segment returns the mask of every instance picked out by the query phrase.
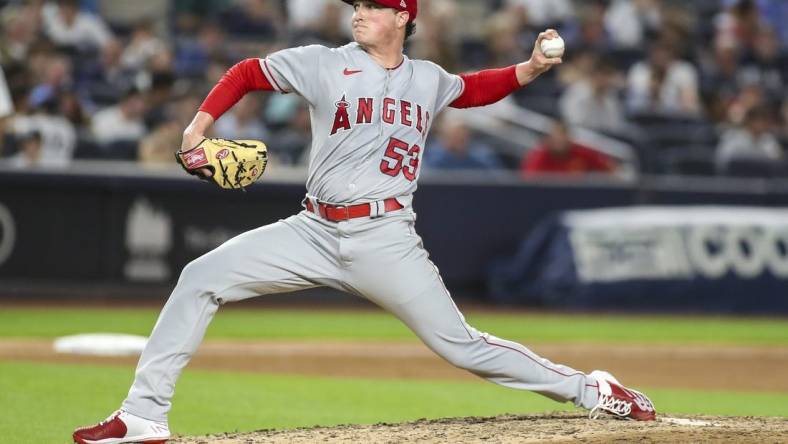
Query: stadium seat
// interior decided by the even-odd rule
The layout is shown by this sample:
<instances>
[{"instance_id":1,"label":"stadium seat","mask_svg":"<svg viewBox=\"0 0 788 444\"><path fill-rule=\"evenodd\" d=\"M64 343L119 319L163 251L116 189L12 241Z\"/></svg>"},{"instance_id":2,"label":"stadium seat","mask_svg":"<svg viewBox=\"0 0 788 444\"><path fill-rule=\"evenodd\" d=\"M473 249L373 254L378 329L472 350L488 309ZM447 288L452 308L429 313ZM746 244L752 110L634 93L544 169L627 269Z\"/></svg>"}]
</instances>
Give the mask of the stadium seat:
<instances>
[{"instance_id":1,"label":"stadium seat","mask_svg":"<svg viewBox=\"0 0 788 444\"><path fill-rule=\"evenodd\" d=\"M77 160L86 159L99 159L104 157L100 148L96 143L90 140L82 139L78 139L73 156L73 158Z\"/></svg>"},{"instance_id":2,"label":"stadium seat","mask_svg":"<svg viewBox=\"0 0 788 444\"><path fill-rule=\"evenodd\" d=\"M110 160L137 160L138 142L133 140L125 141L117 141L108 144L101 148L102 158Z\"/></svg>"},{"instance_id":3,"label":"stadium seat","mask_svg":"<svg viewBox=\"0 0 788 444\"><path fill-rule=\"evenodd\" d=\"M788 169L785 162L776 162L771 160L759 159L742 159L734 159L722 166L720 173L725 176L738 177L761 178L769 178L786 177Z\"/></svg>"},{"instance_id":4,"label":"stadium seat","mask_svg":"<svg viewBox=\"0 0 788 444\"><path fill-rule=\"evenodd\" d=\"M714 176L716 173L714 159L714 146L681 146L670 148L661 159L664 167L664 171L669 174L692 176Z\"/></svg>"}]
</instances>

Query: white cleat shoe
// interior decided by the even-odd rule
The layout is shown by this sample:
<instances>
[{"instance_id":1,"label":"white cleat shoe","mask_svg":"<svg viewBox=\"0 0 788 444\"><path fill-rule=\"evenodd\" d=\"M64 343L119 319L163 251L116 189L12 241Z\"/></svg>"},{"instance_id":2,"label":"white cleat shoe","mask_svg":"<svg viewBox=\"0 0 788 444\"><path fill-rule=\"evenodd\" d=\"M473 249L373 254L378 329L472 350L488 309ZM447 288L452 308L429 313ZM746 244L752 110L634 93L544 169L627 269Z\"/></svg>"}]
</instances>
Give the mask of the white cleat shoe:
<instances>
[{"instance_id":1,"label":"white cleat shoe","mask_svg":"<svg viewBox=\"0 0 788 444\"><path fill-rule=\"evenodd\" d=\"M617 379L607 372L597 370L588 375L597 380L599 387L599 399L597 405L589 412L589 417L593 419L597 419L602 411L620 417L633 419L641 421L652 421L656 419L656 411L653 404L649 398L642 393L635 390L629 389L620 384Z\"/></svg>"}]
</instances>

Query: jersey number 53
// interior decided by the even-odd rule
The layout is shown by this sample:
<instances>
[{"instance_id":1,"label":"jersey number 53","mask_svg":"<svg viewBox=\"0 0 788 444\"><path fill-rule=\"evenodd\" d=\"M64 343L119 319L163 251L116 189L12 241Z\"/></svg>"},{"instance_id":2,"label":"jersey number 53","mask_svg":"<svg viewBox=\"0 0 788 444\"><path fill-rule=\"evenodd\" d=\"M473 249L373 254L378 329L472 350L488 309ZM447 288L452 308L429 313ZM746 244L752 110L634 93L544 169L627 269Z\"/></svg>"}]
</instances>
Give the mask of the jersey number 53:
<instances>
[{"instance_id":1,"label":"jersey number 53","mask_svg":"<svg viewBox=\"0 0 788 444\"><path fill-rule=\"evenodd\" d=\"M395 177L401 172L407 180L413 182L416 178L417 172L419 165L419 156L421 149L418 145L409 146L406 142L393 137L390 140L380 165L381 172L390 176Z\"/></svg>"}]
</instances>

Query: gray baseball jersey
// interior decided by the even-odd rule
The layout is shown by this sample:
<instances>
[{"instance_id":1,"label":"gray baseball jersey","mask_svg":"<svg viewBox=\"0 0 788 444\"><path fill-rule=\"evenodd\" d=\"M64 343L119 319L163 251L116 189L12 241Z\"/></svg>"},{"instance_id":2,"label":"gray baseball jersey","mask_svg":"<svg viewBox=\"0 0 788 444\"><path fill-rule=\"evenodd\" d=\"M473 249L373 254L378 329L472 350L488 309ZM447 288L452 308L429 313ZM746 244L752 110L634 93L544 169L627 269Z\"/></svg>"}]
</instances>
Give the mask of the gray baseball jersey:
<instances>
[{"instance_id":1,"label":"gray baseball jersey","mask_svg":"<svg viewBox=\"0 0 788 444\"><path fill-rule=\"evenodd\" d=\"M433 117L459 96L464 88L462 79L429 62L405 59L399 67L387 70L378 65L355 43L336 49L314 46L283 50L260 61L264 73L279 92L297 92L311 104L313 142L307 187L310 195L323 202L355 204L396 197L405 208L380 215L333 222L307 210L286 219L240 235L190 263L183 272L159 318L139 362L134 382L122 408L137 416L157 421L166 421L177 378L197 348L213 316L222 304L259 296L327 285L367 299L397 316L431 349L454 365L505 386L532 391L591 409L598 400L598 385L593 377L539 357L522 345L480 332L469 325L457 308L415 230L415 215L410 204L419 174L419 161Z\"/></svg>"},{"instance_id":2,"label":"gray baseball jersey","mask_svg":"<svg viewBox=\"0 0 788 444\"><path fill-rule=\"evenodd\" d=\"M450 74L432 62L409 59L406 55L401 65L393 69L381 68L356 42L334 49L316 45L282 50L260 60L262 71L274 87L282 92L294 92L305 98L310 105L313 138L307 185L309 194L324 202L349 203L368 202L393 197L406 196L415 192L420 170L419 163L433 118L461 94L464 83L459 76Z\"/></svg>"}]
</instances>

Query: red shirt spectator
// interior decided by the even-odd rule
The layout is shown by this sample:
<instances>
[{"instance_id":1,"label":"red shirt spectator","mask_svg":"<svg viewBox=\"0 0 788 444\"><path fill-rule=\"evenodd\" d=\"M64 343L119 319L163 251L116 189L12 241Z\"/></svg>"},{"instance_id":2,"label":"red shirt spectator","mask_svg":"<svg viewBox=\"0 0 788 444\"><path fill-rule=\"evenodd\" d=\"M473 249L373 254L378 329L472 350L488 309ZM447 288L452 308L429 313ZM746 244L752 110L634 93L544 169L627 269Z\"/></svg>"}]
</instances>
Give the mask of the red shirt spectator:
<instances>
[{"instance_id":1,"label":"red shirt spectator","mask_svg":"<svg viewBox=\"0 0 788 444\"><path fill-rule=\"evenodd\" d=\"M605 155L591 148L571 141L566 128L563 123L557 123L545 140L541 144L530 150L521 163L520 171L522 175L528 176L548 173L579 174L590 172L612 172L615 168L614 163Z\"/></svg>"}]
</instances>

